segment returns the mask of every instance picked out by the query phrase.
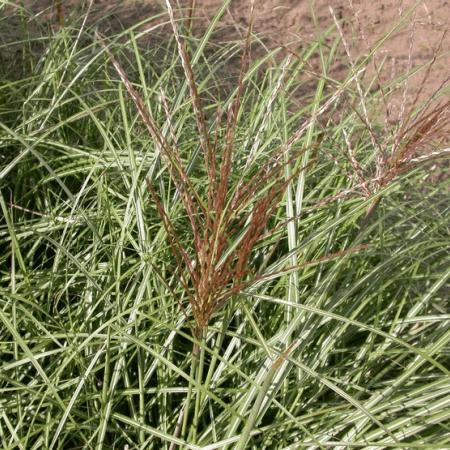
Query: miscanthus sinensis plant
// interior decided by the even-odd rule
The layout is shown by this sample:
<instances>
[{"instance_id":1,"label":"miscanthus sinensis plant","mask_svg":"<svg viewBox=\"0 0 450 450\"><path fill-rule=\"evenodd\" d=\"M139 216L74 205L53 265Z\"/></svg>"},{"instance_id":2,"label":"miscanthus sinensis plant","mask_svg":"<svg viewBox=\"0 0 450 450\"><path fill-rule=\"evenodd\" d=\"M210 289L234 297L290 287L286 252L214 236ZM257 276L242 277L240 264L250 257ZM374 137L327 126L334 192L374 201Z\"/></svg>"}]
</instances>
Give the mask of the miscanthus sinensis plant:
<instances>
[{"instance_id":1,"label":"miscanthus sinensis plant","mask_svg":"<svg viewBox=\"0 0 450 450\"><path fill-rule=\"evenodd\" d=\"M165 12L114 35L94 29L84 15L77 23L59 6L60 27L17 38L5 34L0 95L0 247L0 440L4 449L132 448L151 449L445 448L449 446L450 392L448 349L450 338L448 306L448 183L445 163L440 163L438 176L429 173L448 152L449 104L438 100L405 107L394 124L377 120L377 105L388 105L390 93L405 82L398 79L374 92L363 76L375 53L354 61L339 22L297 53L283 49L265 50L252 30L252 11L243 39L220 45L215 35L229 2L225 2L202 35L195 37L194 9L178 13L167 0ZM39 18L20 8L2 19L5 30L16 23L38 23ZM332 68L337 59L348 60L349 76L339 81L332 78ZM432 71L433 61L423 69L425 84ZM11 56L19 49L21 62Z\"/></svg>"}]
</instances>

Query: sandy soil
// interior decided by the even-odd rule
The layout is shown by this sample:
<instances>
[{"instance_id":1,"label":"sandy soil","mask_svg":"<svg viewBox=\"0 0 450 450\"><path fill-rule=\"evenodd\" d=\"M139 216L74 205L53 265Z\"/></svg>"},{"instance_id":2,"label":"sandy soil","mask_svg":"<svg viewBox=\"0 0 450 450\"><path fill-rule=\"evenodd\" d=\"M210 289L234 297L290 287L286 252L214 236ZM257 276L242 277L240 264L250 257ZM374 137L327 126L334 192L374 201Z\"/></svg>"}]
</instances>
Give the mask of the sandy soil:
<instances>
[{"instance_id":1,"label":"sandy soil","mask_svg":"<svg viewBox=\"0 0 450 450\"><path fill-rule=\"evenodd\" d=\"M446 35L450 22L450 0L423 0L412 15L407 16L408 11L416 0L315 0L316 24L312 18L310 0L255 0L256 19L255 31L264 37L269 46L283 45L295 49L314 39L316 34L334 24L333 14L340 22L352 59L365 54L371 49L375 42L391 30L402 19L406 25L392 34L377 54L377 62L386 59L381 81L385 82L404 73L409 69L431 62L435 54L439 55L426 82L421 89L424 71L410 80L407 95L407 102L411 102L417 92L422 99L427 98L446 82L450 74L450 30ZM126 27L164 10L164 0L93 0L91 19L107 17L111 28ZM224 39L235 39L243 32L248 22L250 0L232 0L224 18L220 35ZM195 27L198 34L221 4L222 0L196 0ZM55 9L51 0L26 0L25 4L39 14L40 20L56 24ZM85 9L89 1L75 0L62 0L62 6L66 17ZM332 74L338 78L348 70L349 58L344 52L342 62ZM190 0L171 1L184 7L190 4Z\"/></svg>"}]
</instances>

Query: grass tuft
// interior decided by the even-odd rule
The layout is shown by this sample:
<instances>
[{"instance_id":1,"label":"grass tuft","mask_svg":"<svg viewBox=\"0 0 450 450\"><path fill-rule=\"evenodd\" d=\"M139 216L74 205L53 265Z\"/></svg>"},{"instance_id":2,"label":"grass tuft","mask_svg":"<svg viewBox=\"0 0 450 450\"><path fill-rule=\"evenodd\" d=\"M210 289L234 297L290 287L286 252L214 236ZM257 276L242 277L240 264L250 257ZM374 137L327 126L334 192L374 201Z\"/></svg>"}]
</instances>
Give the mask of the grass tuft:
<instances>
[{"instance_id":1,"label":"grass tuft","mask_svg":"<svg viewBox=\"0 0 450 450\"><path fill-rule=\"evenodd\" d=\"M128 448L133 449L265 449L386 448L441 449L450 446L448 429L450 397L448 283L449 277L448 139L450 105L440 90L424 103L408 102L407 80L418 68L391 83L382 83L382 66L376 57L387 35L361 60L354 58L340 22L297 51L268 50L253 29L254 2L249 5L249 23L244 39L220 44L220 24L228 2L221 7L202 36L197 33L195 0L182 14L167 0L165 12L114 34L90 24L88 16L76 18L57 1L59 27L49 31L22 6L1 20L7 29L17 23L36 24L20 36L11 35L1 47L0 126L0 440L2 449ZM333 67L348 62L348 77L335 80ZM400 98L402 103L395 121L388 105ZM426 84L440 46L433 61L422 69ZM20 50L21 62L11 59Z\"/></svg>"}]
</instances>

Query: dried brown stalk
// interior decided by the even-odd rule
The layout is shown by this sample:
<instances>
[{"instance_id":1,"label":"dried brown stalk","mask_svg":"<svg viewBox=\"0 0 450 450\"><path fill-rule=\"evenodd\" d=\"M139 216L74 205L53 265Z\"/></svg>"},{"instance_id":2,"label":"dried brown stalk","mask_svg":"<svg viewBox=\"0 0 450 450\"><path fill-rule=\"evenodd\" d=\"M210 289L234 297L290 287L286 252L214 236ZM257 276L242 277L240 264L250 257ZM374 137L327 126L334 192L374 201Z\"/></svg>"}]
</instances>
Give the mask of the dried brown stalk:
<instances>
[{"instance_id":1,"label":"dried brown stalk","mask_svg":"<svg viewBox=\"0 0 450 450\"><path fill-rule=\"evenodd\" d=\"M56 0L54 1L54 5L56 12L56 14L59 26L62 27L64 26L65 19L64 14L64 10L62 4L62 0Z\"/></svg>"},{"instance_id":2,"label":"dried brown stalk","mask_svg":"<svg viewBox=\"0 0 450 450\"><path fill-rule=\"evenodd\" d=\"M448 31L447 26L433 52L433 56L426 69L422 79L409 105L406 103L411 97L409 93L408 76L403 84L402 100L398 117L394 121L390 111L391 96L383 86L384 81L381 75L381 70L376 61L376 54L372 59L375 71L374 75L380 90L381 98L385 110L386 126L381 135L374 127L372 120L369 116L361 81L358 76L354 77L358 98L359 108L349 104L370 136L375 157L375 164L364 165L352 151L351 136L344 130L347 149L343 153L353 172L350 177L352 187L345 192L352 193L358 191L366 198L374 198L368 208L362 224L367 224L383 198L379 193L401 175L415 168L421 163L444 156L446 152L443 148L448 142L450 119L450 101L436 105L436 95L448 81L448 78L423 105L419 105L419 99L432 73L432 69L441 51ZM352 71L356 72L356 66L344 33L339 21L330 9L345 49ZM412 68L412 56L415 33L415 23L413 10L411 31L409 38L409 49L407 70L408 74ZM370 46L352 0L348 0L362 39L370 52ZM340 164L333 155L332 160Z\"/></svg>"},{"instance_id":3,"label":"dried brown stalk","mask_svg":"<svg viewBox=\"0 0 450 450\"><path fill-rule=\"evenodd\" d=\"M214 137L209 135L203 107L185 44L178 30L171 3L167 1L167 9L188 85L200 142L207 181L206 194L201 194L189 177L182 163L179 150L174 139L172 145L165 139L157 124L123 69L107 47L103 45L147 128L157 148L163 157L178 191L188 218L192 237L192 249L185 248L176 226L170 217L150 180L148 180L148 190L160 216L169 239L169 244L174 256L181 282L189 300L196 325L196 337L201 335L215 311L231 297L259 278L251 276L250 261L254 247L263 236L274 211L280 202L291 179L284 176L285 166L292 163L292 156L287 162L284 153L285 149L279 149L260 166L245 183L243 176L237 184L232 182L233 172L233 159L236 146L235 133L241 108L241 101L245 88L245 77L250 59L252 18L245 39L237 92L226 113L225 130L221 133L222 111L217 110ZM165 95L162 100L166 118L170 120L169 108ZM253 18L253 2L250 9Z\"/></svg>"}]
</instances>

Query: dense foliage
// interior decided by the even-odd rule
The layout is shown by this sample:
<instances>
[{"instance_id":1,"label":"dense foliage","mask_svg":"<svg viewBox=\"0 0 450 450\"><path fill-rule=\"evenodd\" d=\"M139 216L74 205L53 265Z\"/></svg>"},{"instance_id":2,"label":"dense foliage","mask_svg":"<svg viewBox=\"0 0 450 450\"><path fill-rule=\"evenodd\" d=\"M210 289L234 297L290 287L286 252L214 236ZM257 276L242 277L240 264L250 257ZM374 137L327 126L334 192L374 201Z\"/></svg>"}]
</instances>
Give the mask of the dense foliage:
<instances>
[{"instance_id":1,"label":"dense foliage","mask_svg":"<svg viewBox=\"0 0 450 450\"><path fill-rule=\"evenodd\" d=\"M373 55L349 65L348 79L337 81L329 74L337 58L346 58L339 39L324 34L296 56L279 49L263 52L249 29L248 40L219 45L213 36L225 5L203 35L195 39L173 15L153 21L146 31L131 29L106 37L81 22L4 44L0 102L0 442L3 449L141 448L273 449L380 448L439 449L450 447L450 410L448 280L450 275L448 182L443 163L440 176L430 179L430 161L441 155L449 105L417 105L394 126L376 119L395 83L376 93L362 81L362 71ZM22 58L12 63L16 49ZM32 20L21 10L21 20Z\"/></svg>"}]
</instances>

